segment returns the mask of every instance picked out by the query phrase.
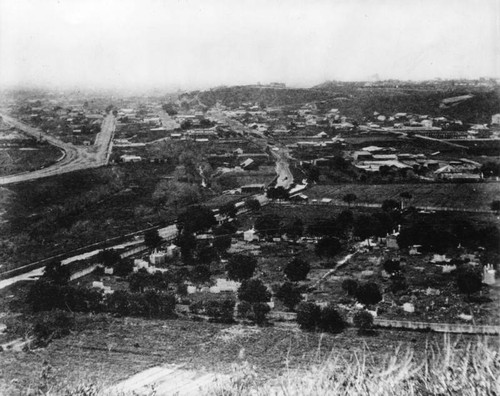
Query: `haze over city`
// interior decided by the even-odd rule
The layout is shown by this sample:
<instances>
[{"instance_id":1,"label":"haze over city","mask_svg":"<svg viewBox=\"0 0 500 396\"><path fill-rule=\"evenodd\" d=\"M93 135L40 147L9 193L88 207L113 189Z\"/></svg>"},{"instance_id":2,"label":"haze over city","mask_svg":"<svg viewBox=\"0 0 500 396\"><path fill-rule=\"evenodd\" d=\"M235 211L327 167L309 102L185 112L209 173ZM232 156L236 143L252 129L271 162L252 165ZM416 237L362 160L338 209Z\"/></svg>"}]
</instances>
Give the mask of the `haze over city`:
<instances>
[{"instance_id":1,"label":"haze over city","mask_svg":"<svg viewBox=\"0 0 500 396\"><path fill-rule=\"evenodd\" d=\"M277 81L299 87L307 87L329 80L411 79L499 77L499 2L495 0L422 1L406 2L392 0L318 1L170 1L143 0L68 1L0 0L0 86L32 85L67 88L188 89Z\"/></svg>"}]
</instances>

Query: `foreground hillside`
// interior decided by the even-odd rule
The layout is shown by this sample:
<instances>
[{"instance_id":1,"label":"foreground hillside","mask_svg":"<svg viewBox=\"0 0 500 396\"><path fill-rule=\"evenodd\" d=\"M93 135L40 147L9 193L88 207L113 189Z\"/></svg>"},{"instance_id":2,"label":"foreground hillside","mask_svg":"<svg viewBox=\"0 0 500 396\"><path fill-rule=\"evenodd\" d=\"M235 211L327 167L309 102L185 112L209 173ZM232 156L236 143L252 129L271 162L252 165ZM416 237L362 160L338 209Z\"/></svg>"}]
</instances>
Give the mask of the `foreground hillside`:
<instances>
[{"instance_id":1,"label":"foreground hillside","mask_svg":"<svg viewBox=\"0 0 500 396\"><path fill-rule=\"evenodd\" d=\"M164 321L99 317L79 317L77 329L69 336L52 342L48 347L26 352L3 352L0 373L0 388L5 394L84 395L106 395L108 387L152 367L176 365L201 374L214 373L222 379L211 386L204 387L198 394L225 395L262 395L277 394L300 395L432 395L438 394L489 395L498 394L500 373L500 351L497 337L479 339L473 336L458 336L451 339L439 334L385 330L376 334L359 336L354 328L336 335L305 332L283 324L272 327L238 326L180 320ZM155 383L144 382L151 391L146 395L152 395ZM81 389L94 389L85 394Z\"/></svg>"}]
</instances>

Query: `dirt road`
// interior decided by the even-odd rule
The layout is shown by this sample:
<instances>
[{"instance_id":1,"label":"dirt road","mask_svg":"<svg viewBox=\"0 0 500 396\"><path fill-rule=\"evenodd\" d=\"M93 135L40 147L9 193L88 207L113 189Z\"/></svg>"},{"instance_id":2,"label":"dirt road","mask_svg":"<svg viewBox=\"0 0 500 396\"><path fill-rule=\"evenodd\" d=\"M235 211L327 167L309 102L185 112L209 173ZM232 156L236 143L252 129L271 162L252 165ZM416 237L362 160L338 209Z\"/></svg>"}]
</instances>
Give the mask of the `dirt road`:
<instances>
[{"instance_id":1,"label":"dirt road","mask_svg":"<svg viewBox=\"0 0 500 396\"><path fill-rule=\"evenodd\" d=\"M112 145L112 139L115 128L115 117L109 114L103 121L101 128L101 132L97 135L95 145L91 147L82 147L67 143L36 128L30 126L4 114L0 114L4 122L17 128L26 134L34 137L38 139L42 138L51 144L61 149L66 154L57 162L51 166L31 172L25 172L0 178L0 185L15 183L37 179L88 168L98 167L108 163Z\"/></svg>"},{"instance_id":2,"label":"dirt road","mask_svg":"<svg viewBox=\"0 0 500 396\"><path fill-rule=\"evenodd\" d=\"M105 394L116 395L126 394L143 395L173 395L182 396L203 394L213 387L219 377L216 373L200 372L182 369L180 366L159 366L148 369L133 376L108 389Z\"/></svg>"}]
</instances>

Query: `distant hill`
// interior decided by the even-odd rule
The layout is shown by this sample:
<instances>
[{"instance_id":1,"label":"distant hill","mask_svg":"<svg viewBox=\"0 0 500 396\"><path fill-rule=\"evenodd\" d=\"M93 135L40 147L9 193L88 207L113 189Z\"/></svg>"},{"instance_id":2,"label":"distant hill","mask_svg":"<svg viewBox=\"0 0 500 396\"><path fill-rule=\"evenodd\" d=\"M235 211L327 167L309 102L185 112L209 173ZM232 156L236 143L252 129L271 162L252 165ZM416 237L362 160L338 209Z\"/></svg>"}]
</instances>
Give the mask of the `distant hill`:
<instances>
[{"instance_id":1,"label":"distant hill","mask_svg":"<svg viewBox=\"0 0 500 396\"><path fill-rule=\"evenodd\" d=\"M290 88L282 89L253 86L239 86L215 88L207 91L196 91L184 94L178 99L209 108L218 102L230 108L236 108L245 103L260 104L267 107L294 105L299 105L310 102L316 102L322 110L338 108L342 114L359 121L372 116L375 111L381 114L390 115L401 112L439 116L446 116L461 120L466 123L490 123L492 115L500 112L500 89L485 88L468 90L463 87L452 87L448 89L438 89L424 85L413 84L401 87L365 87L365 83L358 82L339 85L333 82L329 82L307 89ZM458 101L451 106L442 106L444 99L466 96L468 100Z\"/></svg>"},{"instance_id":2,"label":"distant hill","mask_svg":"<svg viewBox=\"0 0 500 396\"><path fill-rule=\"evenodd\" d=\"M324 100L333 96L329 93L312 89L279 88L279 89L249 86L237 86L233 87L218 88L199 93L199 101L208 106L213 106L217 101L226 106L233 108L238 107L245 102L260 103L269 107L276 106L293 105L310 102Z\"/></svg>"}]
</instances>

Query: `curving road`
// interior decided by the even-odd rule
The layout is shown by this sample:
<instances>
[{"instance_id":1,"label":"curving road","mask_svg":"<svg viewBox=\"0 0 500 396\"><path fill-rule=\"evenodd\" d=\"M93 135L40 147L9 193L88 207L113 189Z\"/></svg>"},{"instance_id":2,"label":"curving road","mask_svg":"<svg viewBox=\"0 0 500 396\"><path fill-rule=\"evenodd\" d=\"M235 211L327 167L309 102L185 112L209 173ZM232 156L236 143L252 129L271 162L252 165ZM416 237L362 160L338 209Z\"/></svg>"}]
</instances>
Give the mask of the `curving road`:
<instances>
[{"instance_id":1,"label":"curving road","mask_svg":"<svg viewBox=\"0 0 500 396\"><path fill-rule=\"evenodd\" d=\"M4 185L37 179L88 168L99 167L108 163L110 154L112 147L112 139L116 125L116 121L114 116L110 114L103 120L101 127L101 131L96 137L95 145L90 147L82 147L67 143L36 128L34 128L9 116L4 114L0 114L4 122L15 127L26 134L38 138L42 138L51 144L61 149L65 154L59 161L49 167L30 172L25 172L0 178L0 185Z\"/></svg>"}]
</instances>

